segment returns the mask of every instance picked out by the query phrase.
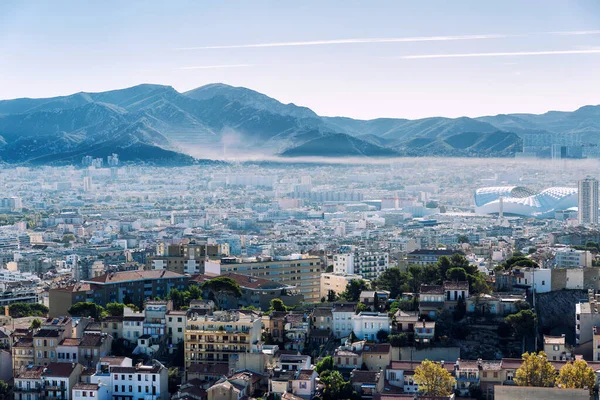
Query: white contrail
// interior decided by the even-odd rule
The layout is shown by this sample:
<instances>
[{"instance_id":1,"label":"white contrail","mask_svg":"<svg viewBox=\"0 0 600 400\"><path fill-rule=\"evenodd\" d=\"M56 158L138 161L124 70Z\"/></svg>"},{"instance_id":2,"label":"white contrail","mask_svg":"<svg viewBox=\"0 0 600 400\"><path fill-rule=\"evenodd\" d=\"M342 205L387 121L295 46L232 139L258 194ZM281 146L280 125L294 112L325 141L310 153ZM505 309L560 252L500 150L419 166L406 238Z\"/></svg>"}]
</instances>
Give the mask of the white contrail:
<instances>
[{"instance_id":1,"label":"white contrail","mask_svg":"<svg viewBox=\"0 0 600 400\"><path fill-rule=\"evenodd\" d=\"M231 68L248 67L252 67L256 65L254 64L226 64L224 65L213 65L193 66L189 66L176 68L174 69L181 70L185 70L206 69L218 69Z\"/></svg>"},{"instance_id":2,"label":"white contrail","mask_svg":"<svg viewBox=\"0 0 600 400\"><path fill-rule=\"evenodd\" d=\"M394 57L392 58L407 59L425 59L448 58L484 57L522 56L552 55L588 54L600 54L600 49L590 49L586 50L568 50L546 51L515 52L498 52L476 53L461 53L439 54L410 55Z\"/></svg>"},{"instance_id":3,"label":"white contrail","mask_svg":"<svg viewBox=\"0 0 600 400\"><path fill-rule=\"evenodd\" d=\"M583 30L579 31L566 31L540 32L517 34L489 34L467 35L435 36L409 37L375 38L357 38L326 40L283 42L277 42L246 44L218 45L176 48L179 50L198 50L221 49L265 48L282 47L305 46L356 44L393 43L416 42L454 41L471 40L494 39L524 37L536 35L557 35L561 36L568 35L593 35L600 34L600 30Z\"/></svg>"},{"instance_id":4,"label":"white contrail","mask_svg":"<svg viewBox=\"0 0 600 400\"><path fill-rule=\"evenodd\" d=\"M195 50L218 49L260 48L279 47L306 46L331 45L342 44L360 44L383 43L421 42L434 41L451 41L468 40L491 39L514 37L518 37L522 35L489 34L483 35L471 35L449 36L402 37L390 38L357 38L349 39L327 40L289 42L262 43L252 44L226 45L178 48L177 50Z\"/></svg>"}]
</instances>

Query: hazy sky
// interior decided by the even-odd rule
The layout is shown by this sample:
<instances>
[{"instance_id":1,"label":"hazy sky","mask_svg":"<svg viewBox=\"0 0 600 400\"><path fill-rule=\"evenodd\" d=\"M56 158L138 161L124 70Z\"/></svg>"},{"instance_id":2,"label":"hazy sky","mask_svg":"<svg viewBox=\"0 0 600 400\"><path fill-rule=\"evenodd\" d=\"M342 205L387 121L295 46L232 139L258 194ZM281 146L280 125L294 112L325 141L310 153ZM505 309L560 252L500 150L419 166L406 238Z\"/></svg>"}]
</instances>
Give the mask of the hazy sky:
<instances>
[{"instance_id":1,"label":"hazy sky","mask_svg":"<svg viewBox=\"0 0 600 400\"><path fill-rule=\"evenodd\" d=\"M0 2L0 98L45 97L83 91L100 91L147 83L168 84L182 91L213 82L249 87L285 102L308 106L321 115L343 115L357 118L483 115L513 112L544 112L548 110L572 110L584 104L600 104L600 0L437 1L186 1L5 1Z\"/></svg>"}]
</instances>

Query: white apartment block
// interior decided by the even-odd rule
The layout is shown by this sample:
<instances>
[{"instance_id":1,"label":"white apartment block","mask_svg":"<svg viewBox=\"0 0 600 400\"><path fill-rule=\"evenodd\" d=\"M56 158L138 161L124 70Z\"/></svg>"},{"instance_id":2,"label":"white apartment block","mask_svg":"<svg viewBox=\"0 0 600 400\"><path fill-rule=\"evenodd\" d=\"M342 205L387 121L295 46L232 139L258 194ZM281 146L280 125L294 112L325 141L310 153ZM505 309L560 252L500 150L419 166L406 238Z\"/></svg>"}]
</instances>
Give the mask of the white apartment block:
<instances>
[{"instance_id":1,"label":"white apartment block","mask_svg":"<svg viewBox=\"0 0 600 400\"><path fill-rule=\"evenodd\" d=\"M382 330L390 334L391 330L391 322L387 314L388 313L368 312L362 312L357 315L352 316L352 325L354 334L361 340L377 340L377 333Z\"/></svg>"},{"instance_id":2,"label":"white apartment block","mask_svg":"<svg viewBox=\"0 0 600 400\"><path fill-rule=\"evenodd\" d=\"M567 268L588 267L592 267L592 255L590 251L584 250L578 250L571 248L565 248L563 249L557 249L555 255L555 263L557 268Z\"/></svg>"}]
</instances>

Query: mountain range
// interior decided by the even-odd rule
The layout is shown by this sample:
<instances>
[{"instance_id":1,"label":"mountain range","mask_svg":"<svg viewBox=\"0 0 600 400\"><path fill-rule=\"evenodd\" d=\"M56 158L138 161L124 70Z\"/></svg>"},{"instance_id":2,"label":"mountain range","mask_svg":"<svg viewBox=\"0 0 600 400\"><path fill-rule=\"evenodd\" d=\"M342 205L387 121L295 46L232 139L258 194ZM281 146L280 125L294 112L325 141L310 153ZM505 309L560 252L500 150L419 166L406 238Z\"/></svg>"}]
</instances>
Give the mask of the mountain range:
<instances>
[{"instance_id":1,"label":"mountain range","mask_svg":"<svg viewBox=\"0 0 600 400\"><path fill-rule=\"evenodd\" d=\"M470 118L450 118L436 117L413 120L388 118L361 120L342 117L323 117L306 107L283 103L250 89L213 83L181 94L170 86L144 84L129 88L98 93L78 93L67 96L39 99L26 98L0 101L0 161L7 164L77 164L83 156L105 157L116 152L123 162L143 162L158 165L186 165L218 159L277 156L286 157L370 157L428 156L509 157L522 150L524 136L536 134L550 137L575 135L586 143L600 144L600 106L586 106L572 112L553 111L543 114L511 114Z\"/></svg>"}]
</instances>

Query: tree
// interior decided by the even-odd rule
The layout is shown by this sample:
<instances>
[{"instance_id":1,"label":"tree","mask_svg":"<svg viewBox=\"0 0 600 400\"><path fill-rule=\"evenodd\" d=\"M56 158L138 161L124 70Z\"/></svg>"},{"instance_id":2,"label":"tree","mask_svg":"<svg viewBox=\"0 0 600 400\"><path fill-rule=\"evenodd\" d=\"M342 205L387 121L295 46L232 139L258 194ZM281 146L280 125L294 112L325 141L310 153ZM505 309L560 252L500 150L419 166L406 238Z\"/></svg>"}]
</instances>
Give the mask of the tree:
<instances>
[{"instance_id":1,"label":"tree","mask_svg":"<svg viewBox=\"0 0 600 400\"><path fill-rule=\"evenodd\" d=\"M446 274L446 279L452 281L467 281L467 274L464 268L461 268L455 267L450 269L449 269Z\"/></svg>"},{"instance_id":2,"label":"tree","mask_svg":"<svg viewBox=\"0 0 600 400\"><path fill-rule=\"evenodd\" d=\"M106 310L110 316L123 316L125 304L113 302L112 303L108 303L106 306Z\"/></svg>"},{"instance_id":3,"label":"tree","mask_svg":"<svg viewBox=\"0 0 600 400\"><path fill-rule=\"evenodd\" d=\"M190 285L188 289L190 300L197 300L202 298L202 292L200 288L196 285Z\"/></svg>"},{"instance_id":4,"label":"tree","mask_svg":"<svg viewBox=\"0 0 600 400\"><path fill-rule=\"evenodd\" d=\"M360 293L365 290L367 290L367 284L364 280L360 279L352 279L347 285L344 291L340 297L344 299L345 301L354 302L358 301L360 298Z\"/></svg>"},{"instance_id":5,"label":"tree","mask_svg":"<svg viewBox=\"0 0 600 400\"><path fill-rule=\"evenodd\" d=\"M401 295L408 281L408 273L402 271L397 267L393 267L386 270L376 279L375 283L378 289L385 290L390 292L390 298L394 299Z\"/></svg>"},{"instance_id":6,"label":"tree","mask_svg":"<svg viewBox=\"0 0 600 400\"><path fill-rule=\"evenodd\" d=\"M571 363L567 363L561 367L556 382L557 386L569 389L588 389L591 395L593 393L595 384L596 376L594 370L589 366L585 360L577 360Z\"/></svg>"},{"instance_id":7,"label":"tree","mask_svg":"<svg viewBox=\"0 0 600 400\"><path fill-rule=\"evenodd\" d=\"M370 311L369 307L366 304L362 303L358 303L355 310L355 313L358 314L361 312L365 312Z\"/></svg>"},{"instance_id":8,"label":"tree","mask_svg":"<svg viewBox=\"0 0 600 400\"><path fill-rule=\"evenodd\" d=\"M327 302L335 302L338 296L337 295L335 291L331 290L329 290L327 296Z\"/></svg>"},{"instance_id":9,"label":"tree","mask_svg":"<svg viewBox=\"0 0 600 400\"><path fill-rule=\"evenodd\" d=\"M14 303L9 306L9 315L14 318L29 317L34 316L38 316L40 317L46 315L49 311L47 307L42 304L36 303L28 304L30 303Z\"/></svg>"},{"instance_id":10,"label":"tree","mask_svg":"<svg viewBox=\"0 0 600 400\"><path fill-rule=\"evenodd\" d=\"M270 301L270 307L269 312L276 311L283 311L283 312L287 311L287 308L282 300L278 298L275 298Z\"/></svg>"},{"instance_id":11,"label":"tree","mask_svg":"<svg viewBox=\"0 0 600 400\"><path fill-rule=\"evenodd\" d=\"M29 329L32 330L38 329L42 326L42 322L38 319L34 319L31 323Z\"/></svg>"},{"instance_id":12,"label":"tree","mask_svg":"<svg viewBox=\"0 0 600 400\"><path fill-rule=\"evenodd\" d=\"M456 382L455 378L445 369L440 365L434 362L425 359L415 370L414 375L414 380L418 385L420 391L429 396L448 396L452 394L454 386Z\"/></svg>"},{"instance_id":13,"label":"tree","mask_svg":"<svg viewBox=\"0 0 600 400\"><path fill-rule=\"evenodd\" d=\"M554 384L556 375L556 368L549 362L545 353L542 351L538 353L530 353L526 352L522 356L523 363L521 365L516 371L514 380L517 385L521 386L550 387Z\"/></svg>"},{"instance_id":14,"label":"tree","mask_svg":"<svg viewBox=\"0 0 600 400\"><path fill-rule=\"evenodd\" d=\"M104 308L94 303L90 302L79 302L70 307L68 311L69 314L74 317L90 317L98 320L102 317L105 312Z\"/></svg>"},{"instance_id":15,"label":"tree","mask_svg":"<svg viewBox=\"0 0 600 400\"><path fill-rule=\"evenodd\" d=\"M12 396L9 396L10 388L10 387L5 381L1 380L0 381L0 399L4 400L5 399L12 399Z\"/></svg>"},{"instance_id":16,"label":"tree","mask_svg":"<svg viewBox=\"0 0 600 400\"><path fill-rule=\"evenodd\" d=\"M389 336L388 332L382 329L378 331L376 335L377 340L381 343L387 342L388 336Z\"/></svg>"},{"instance_id":17,"label":"tree","mask_svg":"<svg viewBox=\"0 0 600 400\"><path fill-rule=\"evenodd\" d=\"M467 244L469 243L469 239L468 236L464 235L459 235L457 239L457 242L460 244L467 243Z\"/></svg>"},{"instance_id":18,"label":"tree","mask_svg":"<svg viewBox=\"0 0 600 400\"><path fill-rule=\"evenodd\" d=\"M466 304L465 300L462 295L458 299L457 304L453 312L453 317L455 321L460 321L465 316L466 312Z\"/></svg>"},{"instance_id":19,"label":"tree","mask_svg":"<svg viewBox=\"0 0 600 400\"><path fill-rule=\"evenodd\" d=\"M315 371L319 374L320 374L325 371L330 370L334 370L334 360L332 356L327 356L317 363L315 367Z\"/></svg>"},{"instance_id":20,"label":"tree","mask_svg":"<svg viewBox=\"0 0 600 400\"><path fill-rule=\"evenodd\" d=\"M351 397L353 393L352 387L350 381L345 381L343 377L339 371L335 370L328 370L321 374L320 379L325 386L323 393L325 399L347 399Z\"/></svg>"},{"instance_id":21,"label":"tree","mask_svg":"<svg viewBox=\"0 0 600 400\"><path fill-rule=\"evenodd\" d=\"M202 291L206 291L209 292L209 296L213 298L218 304L222 304L228 296L232 296L238 298L242 296L242 292L240 287L238 283L230 277L225 277L221 276L209 280L204 282L201 287Z\"/></svg>"},{"instance_id":22,"label":"tree","mask_svg":"<svg viewBox=\"0 0 600 400\"><path fill-rule=\"evenodd\" d=\"M168 387L169 393L176 393L181 382L178 366L173 368L169 368L168 371Z\"/></svg>"},{"instance_id":23,"label":"tree","mask_svg":"<svg viewBox=\"0 0 600 400\"><path fill-rule=\"evenodd\" d=\"M504 320L507 324L511 326L514 332L516 337L523 338L527 336L531 336L535 335L535 328L537 320L537 315L530 310L522 310L517 313L507 316Z\"/></svg>"},{"instance_id":24,"label":"tree","mask_svg":"<svg viewBox=\"0 0 600 400\"><path fill-rule=\"evenodd\" d=\"M399 334L393 334L388 336L388 340L390 344L394 347L405 347L408 341L408 337L406 333L401 333Z\"/></svg>"},{"instance_id":25,"label":"tree","mask_svg":"<svg viewBox=\"0 0 600 400\"><path fill-rule=\"evenodd\" d=\"M67 244L71 242L76 240L75 236L72 234L65 234L62 239L62 243Z\"/></svg>"}]
</instances>

